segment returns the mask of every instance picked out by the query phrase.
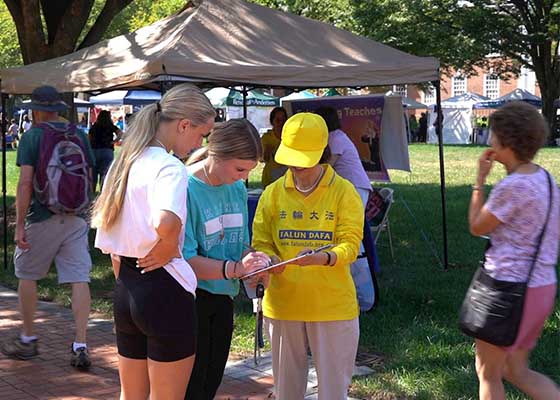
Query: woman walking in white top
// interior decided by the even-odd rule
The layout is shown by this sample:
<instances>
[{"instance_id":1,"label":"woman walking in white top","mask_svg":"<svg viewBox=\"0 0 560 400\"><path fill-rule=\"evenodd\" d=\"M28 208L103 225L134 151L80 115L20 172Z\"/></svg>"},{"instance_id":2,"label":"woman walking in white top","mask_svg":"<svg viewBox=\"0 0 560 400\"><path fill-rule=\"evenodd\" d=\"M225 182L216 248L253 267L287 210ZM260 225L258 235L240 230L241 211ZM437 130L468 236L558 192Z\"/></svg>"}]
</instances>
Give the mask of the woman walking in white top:
<instances>
[{"instance_id":1,"label":"woman walking in white top","mask_svg":"<svg viewBox=\"0 0 560 400\"><path fill-rule=\"evenodd\" d=\"M121 387L121 400L152 399L183 399L193 366L196 346L195 275L180 253L186 216L187 173L184 166L170 151L180 158L185 157L192 149L201 145L202 139L213 127L215 112L210 102L200 90L190 85L179 85L167 92L159 102L144 108L135 116L126 133L121 153L110 169L101 194L94 205L92 224L97 230L95 245L105 253L111 254L117 280L114 296L114 309Z\"/></svg>"}]
</instances>

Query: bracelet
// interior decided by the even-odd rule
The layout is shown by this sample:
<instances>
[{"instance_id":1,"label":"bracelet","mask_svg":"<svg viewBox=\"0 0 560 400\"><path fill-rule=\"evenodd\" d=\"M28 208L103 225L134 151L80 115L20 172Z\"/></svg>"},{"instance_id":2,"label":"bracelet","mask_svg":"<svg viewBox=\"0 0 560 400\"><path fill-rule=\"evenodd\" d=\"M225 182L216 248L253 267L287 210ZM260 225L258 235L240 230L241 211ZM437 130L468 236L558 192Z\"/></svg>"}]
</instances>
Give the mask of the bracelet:
<instances>
[{"instance_id":1,"label":"bracelet","mask_svg":"<svg viewBox=\"0 0 560 400\"><path fill-rule=\"evenodd\" d=\"M227 264L229 260L225 260L223 261L222 270L223 277L225 280L229 280L226 273L227 265Z\"/></svg>"},{"instance_id":2,"label":"bracelet","mask_svg":"<svg viewBox=\"0 0 560 400\"><path fill-rule=\"evenodd\" d=\"M478 185L472 185L471 187L472 191L483 191L483 187Z\"/></svg>"},{"instance_id":3,"label":"bracelet","mask_svg":"<svg viewBox=\"0 0 560 400\"><path fill-rule=\"evenodd\" d=\"M331 266L331 256L330 252L326 251L325 253L327 256L327 264L325 265L330 266Z\"/></svg>"},{"instance_id":4,"label":"bracelet","mask_svg":"<svg viewBox=\"0 0 560 400\"><path fill-rule=\"evenodd\" d=\"M233 276L236 277L237 277L237 266L239 262L240 261L235 261L234 266Z\"/></svg>"}]
</instances>

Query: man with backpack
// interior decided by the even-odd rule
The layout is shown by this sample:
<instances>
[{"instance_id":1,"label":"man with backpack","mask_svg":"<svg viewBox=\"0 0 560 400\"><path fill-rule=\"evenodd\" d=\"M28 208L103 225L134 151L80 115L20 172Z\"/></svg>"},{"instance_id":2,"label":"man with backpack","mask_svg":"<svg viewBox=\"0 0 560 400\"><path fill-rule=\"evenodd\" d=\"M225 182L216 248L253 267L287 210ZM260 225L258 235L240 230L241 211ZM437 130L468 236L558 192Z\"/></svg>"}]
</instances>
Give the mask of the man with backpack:
<instances>
[{"instance_id":1,"label":"man with backpack","mask_svg":"<svg viewBox=\"0 0 560 400\"><path fill-rule=\"evenodd\" d=\"M38 340L34 330L34 317L37 300L37 280L45 278L54 259L60 284L69 283L72 287L72 307L76 328L75 340L71 347L71 365L79 369L88 369L91 364L86 343L86 331L90 309L89 275L92 264L88 248L88 234L89 228L86 216L92 197L91 186L92 170L94 157L86 135L71 124L60 122L58 113L68 109L59 92L51 86L41 86L33 91L29 106L33 114L34 126L22 136L17 155L17 164L20 168L16 199L16 227L15 236L16 248L14 256L15 274L19 280L18 293L23 329L20 335L11 341L4 343L1 349L4 354L10 357L25 360L38 356Z\"/></svg>"}]
</instances>

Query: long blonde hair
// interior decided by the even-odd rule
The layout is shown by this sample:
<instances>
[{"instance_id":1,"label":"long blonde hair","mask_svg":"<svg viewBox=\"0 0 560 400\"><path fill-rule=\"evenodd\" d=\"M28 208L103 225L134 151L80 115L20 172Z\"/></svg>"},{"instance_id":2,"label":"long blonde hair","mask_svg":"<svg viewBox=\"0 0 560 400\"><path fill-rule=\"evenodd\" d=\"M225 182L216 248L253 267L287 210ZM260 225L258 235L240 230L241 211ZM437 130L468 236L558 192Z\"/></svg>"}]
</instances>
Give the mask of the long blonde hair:
<instances>
[{"instance_id":1,"label":"long blonde hair","mask_svg":"<svg viewBox=\"0 0 560 400\"><path fill-rule=\"evenodd\" d=\"M221 160L239 159L244 160L259 160L262 156L262 145L258 132L251 122L245 119L232 119L215 125L208 137L208 145L196 151L187 161L187 165L191 165L208 157L212 156Z\"/></svg>"},{"instance_id":2,"label":"long blonde hair","mask_svg":"<svg viewBox=\"0 0 560 400\"><path fill-rule=\"evenodd\" d=\"M145 107L134 116L124 136L122 149L120 154L111 167L101 193L93 205L92 216L92 227L107 229L111 227L120 215L124 202L129 173L132 165L149 145L156 135L160 122L182 119L189 119L194 127L205 124L210 118L215 118L215 111L207 97L197 87L187 84L181 84L168 91L162 98L160 102Z\"/></svg>"}]
</instances>

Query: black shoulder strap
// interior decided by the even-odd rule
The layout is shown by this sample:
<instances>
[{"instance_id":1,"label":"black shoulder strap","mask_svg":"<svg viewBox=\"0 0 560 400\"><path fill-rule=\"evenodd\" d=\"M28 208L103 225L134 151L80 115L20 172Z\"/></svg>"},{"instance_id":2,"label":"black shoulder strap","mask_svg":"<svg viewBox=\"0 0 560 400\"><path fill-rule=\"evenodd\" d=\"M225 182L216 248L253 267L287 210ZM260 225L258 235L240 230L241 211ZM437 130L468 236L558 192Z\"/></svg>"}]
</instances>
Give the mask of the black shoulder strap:
<instances>
[{"instance_id":1,"label":"black shoulder strap","mask_svg":"<svg viewBox=\"0 0 560 400\"><path fill-rule=\"evenodd\" d=\"M553 188L552 181L550 175L547 171L543 169L547 176L549 192L549 205L546 218L542 229L539 236L535 252L529 272L527 280L527 285L530 280L535 266L537 261L538 255L539 254L543 238L547 228L550 215L552 207L553 197Z\"/></svg>"}]
</instances>

